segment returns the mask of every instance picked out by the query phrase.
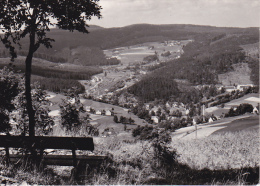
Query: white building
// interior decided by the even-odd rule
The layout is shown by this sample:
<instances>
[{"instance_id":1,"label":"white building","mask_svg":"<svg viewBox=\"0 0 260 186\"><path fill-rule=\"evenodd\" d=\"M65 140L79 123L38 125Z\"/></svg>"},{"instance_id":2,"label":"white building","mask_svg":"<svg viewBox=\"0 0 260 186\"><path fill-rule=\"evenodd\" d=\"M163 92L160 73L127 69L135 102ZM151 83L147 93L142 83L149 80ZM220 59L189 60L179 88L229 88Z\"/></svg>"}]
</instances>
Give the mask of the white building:
<instances>
[{"instance_id":1,"label":"white building","mask_svg":"<svg viewBox=\"0 0 260 186\"><path fill-rule=\"evenodd\" d=\"M86 106L86 111L89 112L90 112L90 108L92 108L90 106Z\"/></svg>"},{"instance_id":2,"label":"white building","mask_svg":"<svg viewBox=\"0 0 260 186\"><path fill-rule=\"evenodd\" d=\"M106 110L105 115L107 116L111 116L112 114L110 110Z\"/></svg>"},{"instance_id":3,"label":"white building","mask_svg":"<svg viewBox=\"0 0 260 186\"><path fill-rule=\"evenodd\" d=\"M157 124L158 122L159 124L159 117L157 116L152 116L151 119L153 122Z\"/></svg>"},{"instance_id":4,"label":"white building","mask_svg":"<svg viewBox=\"0 0 260 186\"><path fill-rule=\"evenodd\" d=\"M208 123L212 123L214 121L211 116L208 121Z\"/></svg>"},{"instance_id":5,"label":"white building","mask_svg":"<svg viewBox=\"0 0 260 186\"><path fill-rule=\"evenodd\" d=\"M101 115L101 111L99 110L97 110L96 113L96 115Z\"/></svg>"},{"instance_id":6,"label":"white building","mask_svg":"<svg viewBox=\"0 0 260 186\"><path fill-rule=\"evenodd\" d=\"M253 112L255 114L259 114L259 109L258 111L257 107L254 107Z\"/></svg>"},{"instance_id":7,"label":"white building","mask_svg":"<svg viewBox=\"0 0 260 186\"><path fill-rule=\"evenodd\" d=\"M252 87L254 86L252 84L248 84L246 85L237 85L237 89L241 91L242 91L247 88Z\"/></svg>"}]
</instances>

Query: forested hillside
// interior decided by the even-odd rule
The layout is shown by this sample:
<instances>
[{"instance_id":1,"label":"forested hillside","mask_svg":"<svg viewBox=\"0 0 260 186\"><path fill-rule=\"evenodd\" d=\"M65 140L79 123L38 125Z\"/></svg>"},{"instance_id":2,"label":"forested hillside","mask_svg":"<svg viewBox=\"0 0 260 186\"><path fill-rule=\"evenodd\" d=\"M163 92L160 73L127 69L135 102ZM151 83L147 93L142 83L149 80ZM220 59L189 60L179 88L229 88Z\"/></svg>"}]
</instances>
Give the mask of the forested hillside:
<instances>
[{"instance_id":1,"label":"forested hillside","mask_svg":"<svg viewBox=\"0 0 260 186\"><path fill-rule=\"evenodd\" d=\"M194 85L205 84L218 84L218 74L227 72L233 69L231 65L242 62L247 62L252 69L251 80L258 86L258 81L259 65L257 64L257 60L246 57L246 53L242 50L241 45L249 44L259 42L259 37L256 31L252 33L253 29L248 29L248 32L231 34L229 33L219 33L217 36L216 32L212 33L206 33L198 35L194 38L194 42L190 43L183 48L184 53L179 59L169 62L159 69L152 71L149 77L155 77L152 82L148 77L143 78L140 82L128 89L129 92L135 94L143 101L153 101L155 97L167 100L171 97L172 98L180 96L179 91L177 91L179 87L176 83L172 86L161 86L173 81L173 79L183 79L187 80ZM154 91L145 91L140 87L145 87L149 90L151 89ZM163 92L168 92L166 97ZM153 95L159 95L157 97Z\"/></svg>"},{"instance_id":2,"label":"forested hillside","mask_svg":"<svg viewBox=\"0 0 260 186\"><path fill-rule=\"evenodd\" d=\"M259 28L226 28L207 26L185 25L159 25L139 24L118 28L104 28L93 26L89 27L90 34L84 34L77 32L72 33L68 31L53 29L48 33L49 37L55 39L52 49L40 48L34 57L45 59L54 62L66 62L74 64L87 66L100 65L108 65L119 64L120 60L110 59L107 60L102 50L105 49L141 44L145 42L192 39L194 41L183 47L184 54L179 59L168 62L163 65L154 68L150 75L146 77L128 90L132 93L147 101L157 98L162 99L179 98L184 96L186 101L194 99L192 95L181 94L178 92L185 92L173 79L184 79L189 81L192 85L205 84L214 84L218 83L218 74L227 72L233 69L231 65L242 62L248 62L249 66L252 70L251 79L255 84L258 84L258 74L259 64L257 63L258 59L247 57L240 45L253 44L259 42ZM53 78L80 79L89 79L91 75L101 72L99 71L87 70L84 74L75 72L66 71L66 76L64 70L60 71L56 69L38 69L41 67L36 67L32 70L36 75L47 76ZM17 53L24 56L28 52L24 50L28 44L28 38L25 38L22 43L22 50ZM3 46L0 46L0 57L7 57L8 53ZM21 66L17 65L16 68L23 70Z\"/></svg>"},{"instance_id":3,"label":"forested hillside","mask_svg":"<svg viewBox=\"0 0 260 186\"><path fill-rule=\"evenodd\" d=\"M103 58L100 63L99 58L93 59L93 56L99 56L103 49L106 49L139 44L146 42L159 41L171 40L194 39L202 35L204 37L212 39L212 41L219 40L219 37L226 37L233 34L241 35L242 33L250 36L258 34L257 28L226 28L206 26L186 25L160 25L138 24L119 28L102 28L93 25L89 27L90 34L83 34L78 32L70 33L72 32L56 29L52 29L47 35L55 40L52 44L52 49L47 49L44 47L40 47L35 56L41 58L55 62L63 62L67 61L71 63L71 59L68 55L69 54L78 49L80 50L84 47L91 51L92 60L81 62L85 65L103 65L108 63ZM29 43L28 38L22 39L22 48L26 49ZM27 51L19 51L20 55L24 55ZM0 45L0 50L4 49L4 45ZM91 57L87 54L82 57ZM66 49L67 55L63 55Z\"/></svg>"}]
</instances>

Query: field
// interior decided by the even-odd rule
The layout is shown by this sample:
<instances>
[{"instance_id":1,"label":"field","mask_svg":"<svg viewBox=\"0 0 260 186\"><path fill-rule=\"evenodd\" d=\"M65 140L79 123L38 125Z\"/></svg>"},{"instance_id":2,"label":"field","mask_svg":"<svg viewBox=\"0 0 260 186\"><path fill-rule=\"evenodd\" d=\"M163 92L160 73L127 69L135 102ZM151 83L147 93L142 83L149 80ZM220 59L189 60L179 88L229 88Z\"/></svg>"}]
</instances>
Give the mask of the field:
<instances>
[{"instance_id":1,"label":"field","mask_svg":"<svg viewBox=\"0 0 260 186\"><path fill-rule=\"evenodd\" d=\"M245 114L245 115L233 117L224 118L220 120L214 121L212 123L198 124L197 127L197 131L195 127L196 126L192 126L181 128L177 130L172 134L172 138L175 140L183 140L202 139L212 135L215 134L230 132L249 131L259 131L259 116L254 114Z\"/></svg>"},{"instance_id":2,"label":"field","mask_svg":"<svg viewBox=\"0 0 260 186\"><path fill-rule=\"evenodd\" d=\"M253 43L255 44L251 44L243 45L241 46L248 55L254 56L255 55L256 57L257 53L259 56L259 43Z\"/></svg>"},{"instance_id":3,"label":"field","mask_svg":"<svg viewBox=\"0 0 260 186\"><path fill-rule=\"evenodd\" d=\"M28 170L24 168L15 168L11 166L7 167L1 163L0 167L1 175L10 177L14 180L17 180L16 185L21 183L46 185L55 184L67 184L102 185L149 185L153 184L176 185L238 185L258 184L259 179L259 136L257 131L243 131L239 132L216 134L203 139L193 140L172 140L168 154L177 160L172 161L168 158L169 163L161 161L164 157L163 154L158 155L152 145L154 141L145 141L135 140L127 136L123 136L102 138L94 138L95 148L94 153L107 155L111 158L104 165L91 173L85 176L81 182L70 182L69 177L71 168L65 168L57 167L45 168L44 171L39 173L38 170Z\"/></svg>"},{"instance_id":4,"label":"field","mask_svg":"<svg viewBox=\"0 0 260 186\"><path fill-rule=\"evenodd\" d=\"M172 149L176 149L178 163L188 165L189 168L176 168L181 172L175 172L171 177L171 184L230 184L234 185L241 184L246 184L245 180L248 175L242 175L247 171L238 169L245 168L254 167L259 166L259 139L258 132L254 131L242 131L240 132L216 134L203 139L195 140L173 140L170 145ZM134 183L128 182L132 179L135 180L134 184L145 184L154 177L154 181L159 177L168 174L158 167L155 171L152 167L155 160L153 156L153 149L150 142L146 141L138 141L130 144L122 142L120 138L116 139L109 138L105 139L96 139L97 151L111 154L115 162L119 163L120 174L118 175L117 180L112 180L112 184L132 184ZM104 176L97 180L97 184L108 184ZM234 179L228 178L234 170L238 170ZM167 184L166 180L162 179L156 183L163 184ZM175 178L182 179L179 183ZM205 175L210 174L212 177L210 178ZM258 181L257 177L253 178ZM187 178L191 173L191 177ZM129 162L125 164L122 162ZM212 180L208 182L205 180ZM203 177L203 171L205 174ZM252 174L251 176L256 176Z\"/></svg>"},{"instance_id":5,"label":"field","mask_svg":"<svg viewBox=\"0 0 260 186\"><path fill-rule=\"evenodd\" d=\"M180 154L179 161L183 163L187 164L191 167L198 169L208 168L212 170L219 169L233 169L245 167L252 167L259 166L259 134L257 130L253 130L249 131L242 131L230 133L222 133L211 135L206 138L202 138L197 140L173 140L172 145L177 151Z\"/></svg>"},{"instance_id":6,"label":"field","mask_svg":"<svg viewBox=\"0 0 260 186\"><path fill-rule=\"evenodd\" d=\"M142 44L104 50L106 57L115 57L121 61L121 64L117 65L109 66L102 66L104 72L94 76L101 80L96 82L86 81L80 81L83 86L85 87L87 94L97 97L101 95L104 95L109 92L113 92L125 89L141 79L144 75L148 73L147 68L156 64L157 64L175 59L182 54L182 47L191 41L189 40L184 40L180 41L176 41L154 42L147 42ZM148 64L144 63L144 58L151 55L155 55L156 53L160 61L150 61ZM161 54L170 51L171 55L167 57L162 57ZM117 86L119 82L123 82L123 87L119 87Z\"/></svg>"},{"instance_id":7,"label":"field","mask_svg":"<svg viewBox=\"0 0 260 186\"><path fill-rule=\"evenodd\" d=\"M117 115L119 119L121 115L122 116L129 118L131 117L135 122L133 123L136 125L126 125L127 129L131 129L137 127L135 126L140 125L142 126L146 124L147 124L147 122L139 118L135 115L131 113L128 113L128 110L118 106L108 104L82 98L81 101L85 108L89 106L97 111L98 110L110 110L114 109L115 115ZM109 128L115 132L115 134L119 134L119 133L124 131L124 125L120 123L115 123L113 120L113 116L105 116L93 114L90 114L90 119L91 117L90 123L94 125L99 129L100 133L101 133L107 128ZM54 104L50 107L51 112L48 114L55 118L56 124L54 131L54 135L56 135L58 131L56 130L60 130L59 123L59 119L60 115L59 110L59 103L60 105L62 99L65 99L65 96L61 94L57 94L50 92L47 93L50 95L48 99Z\"/></svg>"},{"instance_id":8,"label":"field","mask_svg":"<svg viewBox=\"0 0 260 186\"><path fill-rule=\"evenodd\" d=\"M241 84L240 85L252 84L252 82L250 79L251 69L249 68L247 63L240 63L238 64L234 64L233 67L234 70L226 73L224 74L220 74L219 73L218 78L222 85L227 86L235 84L237 85Z\"/></svg>"},{"instance_id":9,"label":"field","mask_svg":"<svg viewBox=\"0 0 260 186\"><path fill-rule=\"evenodd\" d=\"M258 104L260 100L259 99L259 94L255 93L250 93L252 94L248 94L238 99L233 100L229 102L224 105L224 108L222 108L219 106L210 107L205 109L206 113L211 114L211 113L215 115L215 116L219 116L228 112L228 110L232 107L238 106L243 103L247 103L252 105L254 108Z\"/></svg>"},{"instance_id":10,"label":"field","mask_svg":"<svg viewBox=\"0 0 260 186\"><path fill-rule=\"evenodd\" d=\"M173 41L171 41L167 44L159 42L149 42L138 45L132 45L134 46L116 48L114 49L104 50L104 52L107 56L112 57L116 57L121 60L121 61L123 65L127 65L135 63L142 62L144 57L155 54L155 52L158 54L159 60L165 61L166 60L173 59L182 53L182 46L187 44L190 41L186 40L186 41L182 41L178 44L174 45L170 43ZM168 58L166 57L162 57L161 54L168 51L172 52L171 53L171 54Z\"/></svg>"}]
</instances>

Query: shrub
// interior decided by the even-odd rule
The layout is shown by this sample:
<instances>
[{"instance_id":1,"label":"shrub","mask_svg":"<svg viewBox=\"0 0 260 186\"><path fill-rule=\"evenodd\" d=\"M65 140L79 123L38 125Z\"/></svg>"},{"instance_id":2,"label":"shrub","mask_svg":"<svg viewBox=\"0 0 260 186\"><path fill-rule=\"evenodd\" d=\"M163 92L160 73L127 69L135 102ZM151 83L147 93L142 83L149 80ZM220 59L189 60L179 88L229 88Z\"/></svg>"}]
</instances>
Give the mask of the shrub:
<instances>
[{"instance_id":1,"label":"shrub","mask_svg":"<svg viewBox=\"0 0 260 186\"><path fill-rule=\"evenodd\" d=\"M162 57L167 57L171 55L170 51L168 51L166 52L161 54Z\"/></svg>"},{"instance_id":2,"label":"shrub","mask_svg":"<svg viewBox=\"0 0 260 186\"><path fill-rule=\"evenodd\" d=\"M150 55L145 57L144 56L143 61L151 62L159 60L157 55Z\"/></svg>"},{"instance_id":3,"label":"shrub","mask_svg":"<svg viewBox=\"0 0 260 186\"><path fill-rule=\"evenodd\" d=\"M4 69L0 70L0 132L9 132L11 129L11 127L9 123L9 116L10 114L15 108L13 101L15 98L19 93L21 91L19 85L19 75L15 75L11 70L6 67Z\"/></svg>"},{"instance_id":4,"label":"shrub","mask_svg":"<svg viewBox=\"0 0 260 186\"><path fill-rule=\"evenodd\" d=\"M77 94L75 89L72 89L68 91L68 93L66 99L63 99L61 104L58 106L60 106L61 114L61 122L62 126L66 128L67 131L69 131L76 127L78 127L82 124L82 120L80 118L80 113L85 113L83 106L80 101L79 95Z\"/></svg>"},{"instance_id":5,"label":"shrub","mask_svg":"<svg viewBox=\"0 0 260 186\"><path fill-rule=\"evenodd\" d=\"M114 119L113 119L115 123L118 123L119 122L118 119L117 115L114 115Z\"/></svg>"},{"instance_id":6,"label":"shrub","mask_svg":"<svg viewBox=\"0 0 260 186\"><path fill-rule=\"evenodd\" d=\"M54 125L53 117L52 119L48 114L50 111L48 107L50 106L50 102L47 98L47 95L48 96L46 92L42 90L39 84L35 83L32 87L33 89L32 94L32 98L33 108L35 112L35 122L36 126L35 127L37 136L38 135L46 135L53 131L52 129ZM21 82L20 83L20 89L22 90L19 94L14 100L16 112L18 113L13 115L13 120L19 125L16 125L16 133L20 134L24 134L24 135L28 133L29 120L27 111L26 106L26 102L24 86L24 81L23 81Z\"/></svg>"},{"instance_id":7,"label":"shrub","mask_svg":"<svg viewBox=\"0 0 260 186\"><path fill-rule=\"evenodd\" d=\"M236 109L233 107L230 108L228 113L224 115L226 116L224 117L230 117L235 116L242 115L246 113L252 113L253 111L253 106L251 104L245 103L243 103L239 105Z\"/></svg>"}]
</instances>

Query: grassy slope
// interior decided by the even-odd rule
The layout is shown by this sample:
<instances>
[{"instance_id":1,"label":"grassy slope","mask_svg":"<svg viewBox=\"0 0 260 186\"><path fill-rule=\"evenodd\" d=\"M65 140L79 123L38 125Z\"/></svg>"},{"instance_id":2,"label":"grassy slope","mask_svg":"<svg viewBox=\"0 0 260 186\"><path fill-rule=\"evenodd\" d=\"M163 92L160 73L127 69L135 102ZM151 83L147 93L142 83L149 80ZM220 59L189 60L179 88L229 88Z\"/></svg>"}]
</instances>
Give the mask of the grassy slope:
<instances>
[{"instance_id":1,"label":"grassy slope","mask_svg":"<svg viewBox=\"0 0 260 186\"><path fill-rule=\"evenodd\" d=\"M219 73L218 78L222 85L226 85L227 86L235 84L237 85L241 85L252 84L252 82L250 79L251 69L249 68L247 63L240 63L238 64L234 64L233 66L234 70L226 73L224 74L220 74Z\"/></svg>"},{"instance_id":2,"label":"grassy slope","mask_svg":"<svg viewBox=\"0 0 260 186\"><path fill-rule=\"evenodd\" d=\"M220 134L216 134L204 139L196 140L176 140L171 143L172 148L175 148L179 157L177 158L178 162L168 170L164 167L158 167L157 162L154 156L154 152L150 142L146 141L132 141L131 143L122 141L123 138L103 138L95 139L96 148L95 153L105 154L109 153L111 158L108 164L101 168L101 172L93 172L85 178L81 184L92 185L135 185L148 184L185 185L196 184L200 185L205 184L209 185L212 184L222 185L229 184L233 185L248 184L257 184L259 180L259 168L249 168L259 166L259 137L257 131L241 131L243 132ZM3 176L11 177L17 180L17 184L25 181L30 184L71 184L66 176L57 175L51 170L45 169L45 171L40 173L36 170L31 171L18 167L6 166L0 163L0 171ZM180 164L185 163L185 165Z\"/></svg>"},{"instance_id":3,"label":"grassy slope","mask_svg":"<svg viewBox=\"0 0 260 186\"><path fill-rule=\"evenodd\" d=\"M250 93L240 98L236 99L224 104L224 108L221 108L221 106L217 106L206 108L206 112L210 114L212 113L213 114L216 116L219 116L223 114L227 113L232 106L238 106L243 103L248 103L254 106L254 107L257 106L259 97L259 94L255 93Z\"/></svg>"},{"instance_id":4,"label":"grassy slope","mask_svg":"<svg viewBox=\"0 0 260 186\"><path fill-rule=\"evenodd\" d=\"M162 179L156 184L215 184L231 184L235 185L245 183L243 179L239 177L249 169L236 171L231 169L259 166L259 137L256 131L243 132L220 134L214 135L204 139L198 140L176 140L171 143L171 146L176 149L177 153L179 155L178 162L186 164L189 168L179 167L175 173L171 177L173 182L163 182L166 180ZM105 153L109 152L113 156L113 160L119 164L120 173L117 177L119 179L108 181L104 179L106 175L100 176L96 183L99 184L133 184L129 180L133 179L135 180L134 184L144 184L148 180L151 178L157 178L164 174L161 169L153 170L152 167L152 163L155 163L152 156L153 151L148 141L140 141L131 144L122 142L121 139L107 138L96 141L97 147L97 151ZM259 179L252 174L256 182ZM214 171L204 170L206 168ZM124 165L123 162L129 162Z\"/></svg>"},{"instance_id":5,"label":"grassy slope","mask_svg":"<svg viewBox=\"0 0 260 186\"><path fill-rule=\"evenodd\" d=\"M134 128L138 125L142 126L146 124L146 122L135 115L130 113L128 113L128 111L121 107L109 104L86 99L81 99L81 101L84 106L84 107L89 106L97 111L98 110L110 110L113 108L115 113L118 117L123 116L129 118L131 117L135 122L136 125L127 125L127 128L130 129ZM124 125L120 123L115 123L113 120L113 116L103 116L92 114L90 116L91 120L93 123L97 123L96 125L100 132L101 133L107 128L113 128L116 133L117 134L118 134L124 131ZM53 104L50 108L51 111L59 110L59 106L58 106L61 102L62 99L65 99L65 96L61 94L57 94L49 92L49 94L55 96L55 97L49 99Z\"/></svg>"},{"instance_id":6,"label":"grassy slope","mask_svg":"<svg viewBox=\"0 0 260 186\"><path fill-rule=\"evenodd\" d=\"M179 140L173 141L172 146L178 150L176 151L180 154L179 161L185 163L194 168L199 169L207 168L212 169L225 169L246 167L250 167L259 166L259 137L258 131L239 131L241 132L215 134L203 139L195 140Z\"/></svg>"}]
</instances>

